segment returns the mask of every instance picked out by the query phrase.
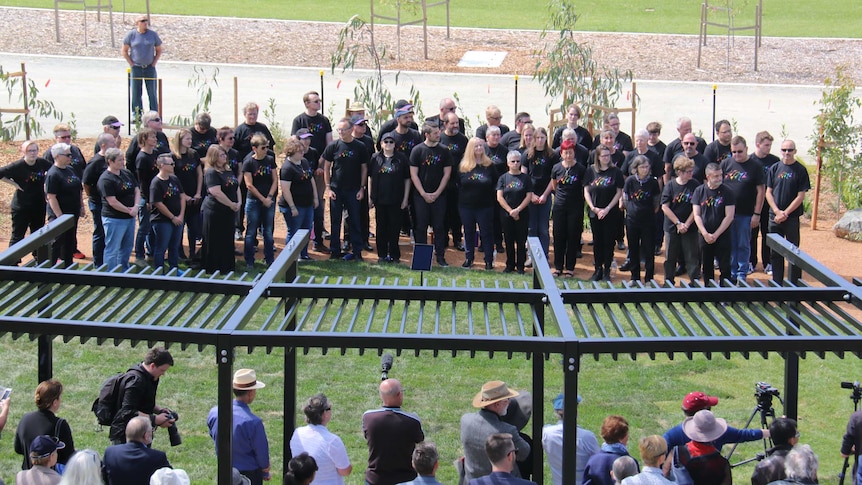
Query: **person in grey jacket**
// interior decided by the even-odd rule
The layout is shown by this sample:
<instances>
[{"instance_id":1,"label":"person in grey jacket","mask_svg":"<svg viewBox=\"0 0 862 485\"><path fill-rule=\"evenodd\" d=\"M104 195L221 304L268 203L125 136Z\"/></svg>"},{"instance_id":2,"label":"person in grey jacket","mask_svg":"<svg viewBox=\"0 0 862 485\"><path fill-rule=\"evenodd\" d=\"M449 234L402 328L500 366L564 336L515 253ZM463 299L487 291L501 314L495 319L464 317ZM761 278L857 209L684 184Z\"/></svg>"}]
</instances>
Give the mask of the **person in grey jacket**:
<instances>
[{"instance_id":1,"label":"person in grey jacket","mask_svg":"<svg viewBox=\"0 0 862 485\"><path fill-rule=\"evenodd\" d=\"M485 449L485 444L489 436L496 433L508 433L512 435L516 451L516 460L521 461L526 460L530 453L530 445L520 437L516 427L501 420L501 416L505 415L509 404L509 400L520 395L517 391L509 389L503 381L491 381L484 384L481 390L474 398L472 402L473 406L479 409L477 413L469 413L462 416L460 424L461 440L465 456L465 477L467 481L490 474L492 468ZM517 466L512 473L519 475Z\"/></svg>"}]
</instances>

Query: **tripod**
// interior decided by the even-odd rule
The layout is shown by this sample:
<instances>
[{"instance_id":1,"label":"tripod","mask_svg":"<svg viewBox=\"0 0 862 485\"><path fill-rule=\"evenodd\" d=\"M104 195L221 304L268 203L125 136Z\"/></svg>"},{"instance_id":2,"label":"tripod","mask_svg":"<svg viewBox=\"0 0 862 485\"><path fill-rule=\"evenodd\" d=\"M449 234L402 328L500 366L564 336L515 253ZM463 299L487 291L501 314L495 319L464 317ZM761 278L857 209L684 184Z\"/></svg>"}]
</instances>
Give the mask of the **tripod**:
<instances>
[{"instance_id":1,"label":"tripod","mask_svg":"<svg viewBox=\"0 0 862 485\"><path fill-rule=\"evenodd\" d=\"M760 419L761 429L766 430L770 426L767 420L768 416L775 420L775 412L772 403L772 396L778 397L783 406L783 402L777 393L763 393L759 392L754 395L757 397L757 403L752 412L743 429L748 429L755 416L759 413ZM764 449L763 453L758 453L752 458L730 465L733 468L755 461L759 461L765 458L767 449L772 445L771 439L764 438L763 443ZM739 443L734 443L726 457L729 461Z\"/></svg>"},{"instance_id":2,"label":"tripod","mask_svg":"<svg viewBox=\"0 0 862 485\"><path fill-rule=\"evenodd\" d=\"M860 387L858 382L853 383L845 382L841 382L841 388L849 388L854 389L850 397L854 404L854 413L858 411L860 399L862 401L862 389ZM843 485L847 470L849 466L849 455L843 459L844 461L841 472L838 474L839 480L839 485ZM858 457L861 450L854 450L854 462L852 470L854 479L851 479L851 483L854 483L855 478L858 467Z\"/></svg>"}]
</instances>

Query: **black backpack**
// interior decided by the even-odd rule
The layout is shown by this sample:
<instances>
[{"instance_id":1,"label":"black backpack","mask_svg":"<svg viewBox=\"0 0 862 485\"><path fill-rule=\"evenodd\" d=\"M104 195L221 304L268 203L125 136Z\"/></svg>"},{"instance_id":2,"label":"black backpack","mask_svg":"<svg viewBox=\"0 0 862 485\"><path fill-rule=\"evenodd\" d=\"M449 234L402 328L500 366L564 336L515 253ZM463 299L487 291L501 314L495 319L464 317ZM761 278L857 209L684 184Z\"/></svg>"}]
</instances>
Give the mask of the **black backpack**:
<instances>
[{"instance_id":1,"label":"black backpack","mask_svg":"<svg viewBox=\"0 0 862 485\"><path fill-rule=\"evenodd\" d=\"M96 417L99 425L110 426L119 410L121 403L121 399L120 395L128 376L130 377L133 372L138 373L137 368L133 368L124 373L118 373L111 376L105 380L100 389L98 397L94 401L91 408Z\"/></svg>"}]
</instances>

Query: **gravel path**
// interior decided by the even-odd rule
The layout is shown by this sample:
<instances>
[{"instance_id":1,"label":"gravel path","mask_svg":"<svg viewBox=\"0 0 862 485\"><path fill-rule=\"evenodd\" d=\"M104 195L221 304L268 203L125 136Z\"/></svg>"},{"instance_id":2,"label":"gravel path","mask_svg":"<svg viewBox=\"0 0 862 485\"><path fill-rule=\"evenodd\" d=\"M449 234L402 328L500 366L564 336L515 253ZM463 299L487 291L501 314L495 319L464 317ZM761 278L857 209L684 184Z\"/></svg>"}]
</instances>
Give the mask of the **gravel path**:
<instances>
[{"instance_id":1,"label":"gravel path","mask_svg":"<svg viewBox=\"0 0 862 485\"><path fill-rule=\"evenodd\" d=\"M848 73L855 79L862 79L862 39L816 39L764 38L759 53L759 71L753 71L753 37L737 37L731 47L729 63L727 54L728 38L720 35L711 36L704 50L701 69L697 68L697 36L583 32L581 40L590 44L599 64L633 70L635 79L820 85L839 65L846 65ZM341 24L273 20L170 16L154 15L152 19L153 27L165 42L163 60L284 65L329 68L329 54L335 49ZM396 60L395 27L377 26L376 40L387 47L386 69L452 72L478 72L531 75L536 61L532 53L540 44L539 31L452 29L448 40L444 28L429 28L429 60L423 60L422 31L419 27L402 28L401 61ZM94 13L89 15L87 23L88 44L84 42L83 12L60 12L61 41L55 42L53 10L0 8L0 51L6 52L100 57L118 57L123 35L132 28L135 15L114 12L114 29L117 47L111 47L109 23L105 14L98 23ZM508 53L501 67L493 69L458 68L456 64L466 50L494 50ZM366 59L361 59L356 67L370 67Z\"/></svg>"}]
</instances>

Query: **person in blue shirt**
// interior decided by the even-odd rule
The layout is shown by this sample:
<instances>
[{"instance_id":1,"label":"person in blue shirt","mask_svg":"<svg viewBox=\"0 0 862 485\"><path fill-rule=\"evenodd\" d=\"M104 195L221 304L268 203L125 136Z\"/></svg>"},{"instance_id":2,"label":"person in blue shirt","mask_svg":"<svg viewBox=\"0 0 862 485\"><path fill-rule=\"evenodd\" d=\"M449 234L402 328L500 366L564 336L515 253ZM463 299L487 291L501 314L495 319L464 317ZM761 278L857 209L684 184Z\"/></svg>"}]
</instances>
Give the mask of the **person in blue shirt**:
<instances>
[{"instance_id":1,"label":"person in blue shirt","mask_svg":"<svg viewBox=\"0 0 862 485\"><path fill-rule=\"evenodd\" d=\"M233 406L232 466L239 470L241 474L250 480L252 485L262 485L263 480L270 480L270 463L269 448L265 430L261 419L252 413L249 406L255 399L257 390L265 387L264 383L257 380L255 371L251 369L240 369L235 372L232 385L235 398ZM210 410L207 421L209 432L217 448L218 442L218 407L216 406Z\"/></svg>"},{"instance_id":2,"label":"person in blue shirt","mask_svg":"<svg viewBox=\"0 0 862 485\"><path fill-rule=\"evenodd\" d=\"M728 426L726 432L713 442L715 447L720 450L725 443L737 443L755 441L770 437L770 430L752 429L738 429ZM682 403L682 409L686 417L691 417L699 411L704 409L709 410L714 406L718 404L718 397L710 396L702 392L692 392L687 394ZM667 443L669 449L686 443L692 440L683 432L681 423L665 432L664 437Z\"/></svg>"}]
</instances>

